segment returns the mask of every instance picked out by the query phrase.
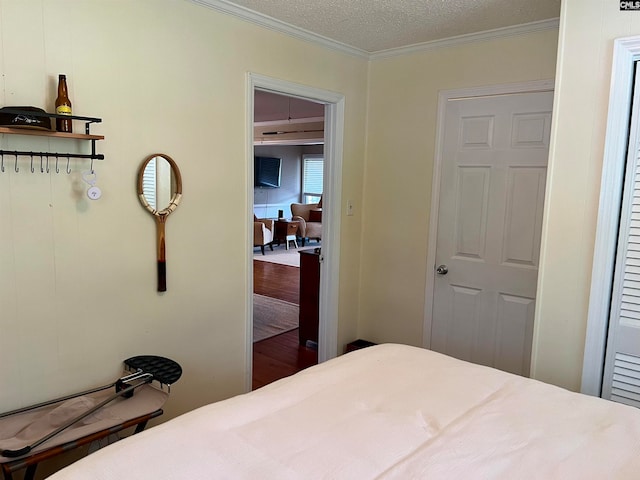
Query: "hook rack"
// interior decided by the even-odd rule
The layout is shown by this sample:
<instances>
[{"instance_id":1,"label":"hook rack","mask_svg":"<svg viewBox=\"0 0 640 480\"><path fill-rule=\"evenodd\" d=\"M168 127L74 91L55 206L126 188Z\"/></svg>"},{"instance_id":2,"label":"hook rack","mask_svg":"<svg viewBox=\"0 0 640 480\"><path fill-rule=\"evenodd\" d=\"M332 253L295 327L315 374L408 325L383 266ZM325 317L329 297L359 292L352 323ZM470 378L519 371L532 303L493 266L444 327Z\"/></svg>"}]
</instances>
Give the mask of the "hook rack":
<instances>
[{"instance_id":1,"label":"hook rack","mask_svg":"<svg viewBox=\"0 0 640 480\"><path fill-rule=\"evenodd\" d=\"M90 159L97 160L104 160L104 154L84 154L62 153L44 152L22 151L18 151L0 150L0 156L8 155L13 156L25 156L29 157L40 156L38 157L73 158Z\"/></svg>"},{"instance_id":2,"label":"hook rack","mask_svg":"<svg viewBox=\"0 0 640 480\"><path fill-rule=\"evenodd\" d=\"M103 121L99 118L80 116L73 116L46 113L42 112L25 111L18 109L4 109L5 112L18 115L26 115L49 118L62 118L82 121L85 122L85 133L81 134L61 132L57 132L45 130L35 130L11 127L0 127L0 133L22 135L31 135L72 139L87 140L91 142L91 154L43 152L24 151L12 150L0 150L0 172L5 172L4 155L15 156L14 172L19 173L18 162L18 157L31 157L30 169L33 174L35 171L33 164L33 156L40 156L40 171L44 174L43 163L43 158L46 157L46 172L49 173L49 158L53 156L56 160L56 173L59 173L58 162L59 157L67 158L67 164L66 173L71 173L69 166L69 158L87 159L91 159L91 170L93 173L93 160L104 160L104 154L96 154L96 148L95 141L104 139L103 135L91 135L89 126L93 123L99 123Z\"/></svg>"},{"instance_id":3,"label":"hook rack","mask_svg":"<svg viewBox=\"0 0 640 480\"><path fill-rule=\"evenodd\" d=\"M18 161L19 157L30 157L30 169L31 173L35 173L34 161L34 157L40 157L40 173L50 173L49 158L55 158L55 168L56 174L60 172L58 158L67 158L66 174L71 174L69 163L70 158L89 159L91 160L90 172L94 173L93 164L93 160L104 160L104 155L100 154L82 154L62 153L40 152L32 152L16 151L0 150L0 172L5 172L5 163L4 156L7 155L15 157L14 162L14 169L15 173L19 173ZM42 160L46 157L46 161Z\"/></svg>"}]
</instances>

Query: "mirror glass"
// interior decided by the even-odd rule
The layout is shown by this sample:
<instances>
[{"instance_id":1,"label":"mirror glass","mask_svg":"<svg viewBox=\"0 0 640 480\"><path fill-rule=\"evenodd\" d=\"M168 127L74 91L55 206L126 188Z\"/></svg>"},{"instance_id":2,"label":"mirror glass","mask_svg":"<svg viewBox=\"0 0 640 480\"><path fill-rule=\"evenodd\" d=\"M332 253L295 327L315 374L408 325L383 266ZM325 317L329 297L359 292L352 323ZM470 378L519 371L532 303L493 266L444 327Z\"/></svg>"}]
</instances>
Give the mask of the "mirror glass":
<instances>
[{"instance_id":1,"label":"mirror glass","mask_svg":"<svg viewBox=\"0 0 640 480\"><path fill-rule=\"evenodd\" d=\"M155 215L167 214L174 210L179 202L181 193L181 184L179 171L177 166L169 156L162 154L154 154L145 159L140 170L138 182L138 193L144 206Z\"/></svg>"},{"instance_id":2,"label":"mirror glass","mask_svg":"<svg viewBox=\"0 0 640 480\"><path fill-rule=\"evenodd\" d=\"M158 291L162 292L166 291L166 260L165 227L166 221L170 213L174 211L180 202L182 194L182 182L180 172L176 163L166 154L152 154L143 161L138 174L137 189L138 196L142 205L154 216L157 229L156 241L157 251Z\"/></svg>"}]
</instances>

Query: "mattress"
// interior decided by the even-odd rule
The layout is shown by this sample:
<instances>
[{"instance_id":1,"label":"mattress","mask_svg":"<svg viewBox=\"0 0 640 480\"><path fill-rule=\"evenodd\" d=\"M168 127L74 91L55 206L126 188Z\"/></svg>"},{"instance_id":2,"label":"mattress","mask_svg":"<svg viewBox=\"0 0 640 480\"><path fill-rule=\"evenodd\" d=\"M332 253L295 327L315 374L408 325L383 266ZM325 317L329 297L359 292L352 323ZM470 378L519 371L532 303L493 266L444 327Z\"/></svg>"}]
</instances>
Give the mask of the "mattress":
<instances>
[{"instance_id":1,"label":"mattress","mask_svg":"<svg viewBox=\"0 0 640 480\"><path fill-rule=\"evenodd\" d=\"M207 405L98 451L53 475L52 480L179 479L412 479L640 479L640 409L592 397L414 347L389 344L362 349L324 363L250 393Z\"/></svg>"}]
</instances>

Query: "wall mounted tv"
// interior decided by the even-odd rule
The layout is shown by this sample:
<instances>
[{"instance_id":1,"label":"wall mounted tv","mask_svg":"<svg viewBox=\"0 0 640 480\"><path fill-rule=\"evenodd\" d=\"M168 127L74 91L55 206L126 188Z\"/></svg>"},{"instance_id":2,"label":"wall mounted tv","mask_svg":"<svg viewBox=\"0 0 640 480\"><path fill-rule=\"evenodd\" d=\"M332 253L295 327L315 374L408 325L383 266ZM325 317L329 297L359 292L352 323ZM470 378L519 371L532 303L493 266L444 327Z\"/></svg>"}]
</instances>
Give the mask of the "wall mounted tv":
<instances>
[{"instance_id":1,"label":"wall mounted tv","mask_svg":"<svg viewBox=\"0 0 640 480\"><path fill-rule=\"evenodd\" d=\"M281 159L272 157L254 156L254 187L260 187L275 188L280 187L281 171Z\"/></svg>"}]
</instances>

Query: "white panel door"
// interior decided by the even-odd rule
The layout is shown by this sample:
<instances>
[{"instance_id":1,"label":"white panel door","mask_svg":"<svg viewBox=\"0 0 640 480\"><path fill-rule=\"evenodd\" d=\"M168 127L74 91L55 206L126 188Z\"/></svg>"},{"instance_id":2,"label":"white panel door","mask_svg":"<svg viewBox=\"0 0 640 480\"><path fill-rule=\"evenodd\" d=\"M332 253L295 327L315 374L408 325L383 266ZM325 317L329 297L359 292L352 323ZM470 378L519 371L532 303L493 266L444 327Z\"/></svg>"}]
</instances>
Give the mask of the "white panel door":
<instances>
[{"instance_id":1,"label":"white panel door","mask_svg":"<svg viewBox=\"0 0 640 480\"><path fill-rule=\"evenodd\" d=\"M435 273L431 349L456 357L527 376L529 372L544 195L552 110L553 92L538 92L465 99L449 100L446 110L436 249L436 266L439 273Z\"/></svg>"}]
</instances>

